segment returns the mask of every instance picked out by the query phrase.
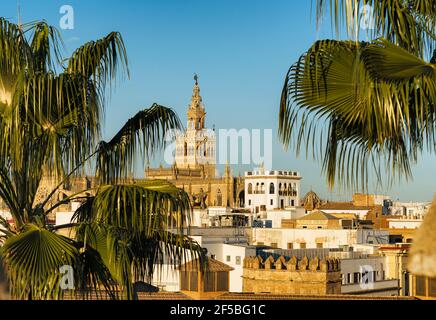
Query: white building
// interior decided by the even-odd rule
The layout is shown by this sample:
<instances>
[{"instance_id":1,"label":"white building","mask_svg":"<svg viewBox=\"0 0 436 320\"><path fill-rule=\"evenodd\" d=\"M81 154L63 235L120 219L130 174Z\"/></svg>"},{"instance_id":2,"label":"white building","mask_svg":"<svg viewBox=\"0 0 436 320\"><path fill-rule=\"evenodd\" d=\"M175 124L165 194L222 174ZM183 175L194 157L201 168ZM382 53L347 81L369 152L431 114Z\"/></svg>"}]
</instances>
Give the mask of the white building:
<instances>
[{"instance_id":1,"label":"white building","mask_svg":"<svg viewBox=\"0 0 436 320\"><path fill-rule=\"evenodd\" d=\"M341 293L344 294L386 296L398 295L400 288L399 279L389 279L386 272L387 268L387 264L386 257L382 256L366 256L362 255L362 257L341 258L341 266L342 282Z\"/></svg>"},{"instance_id":2,"label":"white building","mask_svg":"<svg viewBox=\"0 0 436 320\"><path fill-rule=\"evenodd\" d=\"M248 245L248 239L243 236L238 236L230 233L218 235L215 233L205 236L192 236L191 238L198 242L203 248L207 249L207 255L212 258L231 266L234 270L230 272L230 292L242 292L242 287L243 261L246 256L256 256L256 247ZM179 271L166 264L158 267L156 274L154 276L152 284L164 291L175 292L180 291L180 276ZM188 262L191 258L186 258Z\"/></svg>"},{"instance_id":3,"label":"white building","mask_svg":"<svg viewBox=\"0 0 436 320\"><path fill-rule=\"evenodd\" d=\"M391 215L395 215L404 216L405 218L412 219L422 220L429 209L431 204L430 202L404 202L394 201L390 209Z\"/></svg>"},{"instance_id":4,"label":"white building","mask_svg":"<svg viewBox=\"0 0 436 320\"><path fill-rule=\"evenodd\" d=\"M400 219L396 219L392 218L394 219L389 219L387 220L389 224L389 228L394 229L418 229L424 220L420 219L406 219L408 218Z\"/></svg>"},{"instance_id":5,"label":"white building","mask_svg":"<svg viewBox=\"0 0 436 320\"><path fill-rule=\"evenodd\" d=\"M56 212L55 225L57 226L69 224L72 222L72 217L73 219L74 214L80 206L82 204L79 202L71 202L71 211L60 211Z\"/></svg>"},{"instance_id":6,"label":"white building","mask_svg":"<svg viewBox=\"0 0 436 320\"><path fill-rule=\"evenodd\" d=\"M300 200L300 182L302 178L298 172L286 171L267 171L262 168L258 171L245 172L245 207L250 209L254 213L264 212L268 210L291 208L299 206Z\"/></svg>"},{"instance_id":7,"label":"white building","mask_svg":"<svg viewBox=\"0 0 436 320\"><path fill-rule=\"evenodd\" d=\"M230 272L230 283L229 292L242 292L243 282L242 276L243 274L243 262L245 257L256 256L256 246L249 246L246 242L234 243L217 243L203 242L202 247L208 249L208 255L219 261L231 266L234 270Z\"/></svg>"},{"instance_id":8,"label":"white building","mask_svg":"<svg viewBox=\"0 0 436 320\"><path fill-rule=\"evenodd\" d=\"M389 244L389 232L384 230L362 229L295 229L273 228L253 228L250 243L256 245L264 245L276 248L289 249L322 248L340 248L346 246L351 246L355 244Z\"/></svg>"},{"instance_id":9,"label":"white building","mask_svg":"<svg viewBox=\"0 0 436 320\"><path fill-rule=\"evenodd\" d=\"M306 214L304 207L296 207L294 208L279 209L273 210L268 210L265 212L258 214L257 213L256 224L254 227L260 227L260 225L271 228L281 228L283 219L287 220L291 220L298 219L302 217Z\"/></svg>"}]
</instances>

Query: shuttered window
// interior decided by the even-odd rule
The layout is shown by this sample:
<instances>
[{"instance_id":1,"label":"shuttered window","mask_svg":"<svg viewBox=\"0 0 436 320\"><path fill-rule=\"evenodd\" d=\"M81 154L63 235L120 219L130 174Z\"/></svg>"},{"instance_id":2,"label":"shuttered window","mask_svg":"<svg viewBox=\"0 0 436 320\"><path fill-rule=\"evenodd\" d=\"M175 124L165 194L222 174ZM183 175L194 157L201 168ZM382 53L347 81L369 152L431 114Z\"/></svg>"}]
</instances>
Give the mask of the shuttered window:
<instances>
[{"instance_id":1,"label":"shuttered window","mask_svg":"<svg viewBox=\"0 0 436 320\"><path fill-rule=\"evenodd\" d=\"M229 291L228 280L228 273L226 272L218 272L217 275L217 291L220 292L225 291Z\"/></svg>"},{"instance_id":2,"label":"shuttered window","mask_svg":"<svg viewBox=\"0 0 436 320\"><path fill-rule=\"evenodd\" d=\"M421 277L420 276L416 277L416 295L421 296L426 296L426 281L425 277Z\"/></svg>"}]
</instances>

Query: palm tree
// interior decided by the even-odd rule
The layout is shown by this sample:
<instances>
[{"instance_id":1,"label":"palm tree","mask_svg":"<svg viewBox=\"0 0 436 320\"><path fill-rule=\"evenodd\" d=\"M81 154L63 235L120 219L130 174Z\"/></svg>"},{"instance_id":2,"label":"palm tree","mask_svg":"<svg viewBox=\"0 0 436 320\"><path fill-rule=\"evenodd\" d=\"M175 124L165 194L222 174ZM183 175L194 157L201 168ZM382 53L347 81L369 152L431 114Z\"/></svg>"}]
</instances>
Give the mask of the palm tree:
<instances>
[{"instance_id":1,"label":"palm tree","mask_svg":"<svg viewBox=\"0 0 436 320\"><path fill-rule=\"evenodd\" d=\"M132 170L138 149L144 159L163 146L163 136L171 130L182 127L178 118L171 109L155 104L150 108L141 111L128 121L110 141L100 141L101 120L104 112L106 90L119 75L129 75L126 51L121 35L114 32L101 39L84 44L67 59L62 56L62 41L57 30L43 21L21 26L0 18L0 165L0 197L10 211L12 220L0 219L0 256L7 274L12 296L19 299L58 299L63 297L61 268L66 265L73 267L75 292L103 289L115 299L120 289L126 298L133 298L132 282L151 278L156 266L164 258L176 265L189 249L191 254L201 254L200 247L185 236L191 206L187 194L165 181L149 181L145 183L129 184L125 180ZM53 204L53 197L61 186L71 177L83 174L94 158L98 161L94 166L99 184L95 191L84 190ZM77 211L73 222L69 225L53 227L47 223L47 216L60 206L72 201L82 201L83 205ZM37 195L44 174L60 183L41 200ZM61 236L58 231L63 228L75 228L75 237Z\"/></svg>"},{"instance_id":2,"label":"palm tree","mask_svg":"<svg viewBox=\"0 0 436 320\"><path fill-rule=\"evenodd\" d=\"M337 34L341 34L343 25L351 40L319 40L288 70L282 94L279 121L279 135L286 146L292 145L299 154L302 149L320 161L330 187L334 187L336 183L349 189L367 188L371 176L378 183L392 182L402 177L411 178L411 167L423 150L435 152L436 97L436 2L416 0L317 0L317 10L318 22L328 11L331 15ZM436 276L436 244L423 241L419 234L423 232L421 227L412 250L411 272L432 277ZM364 30L370 41L362 41L361 18L368 19L375 28ZM435 227L436 214L431 209L423 225Z\"/></svg>"}]
</instances>

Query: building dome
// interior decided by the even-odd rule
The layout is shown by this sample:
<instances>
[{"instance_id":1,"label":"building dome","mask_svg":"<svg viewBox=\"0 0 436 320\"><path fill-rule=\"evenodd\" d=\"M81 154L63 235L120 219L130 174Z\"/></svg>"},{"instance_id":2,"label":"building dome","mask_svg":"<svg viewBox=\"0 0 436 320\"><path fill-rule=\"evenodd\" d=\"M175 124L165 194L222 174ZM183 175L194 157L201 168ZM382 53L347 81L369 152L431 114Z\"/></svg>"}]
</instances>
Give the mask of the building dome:
<instances>
[{"instance_id":1,"label":"building dome","mask_svg":"<svg viewBox=\"0 0 436 320\"><path fill-rule=\"evenodd\" d=\"M304 208L308 211L311 211L320 207L322 203L322 201L321 199L315 192L311 191L304 196L302 200Z\"/></svg>"}]
</instances>

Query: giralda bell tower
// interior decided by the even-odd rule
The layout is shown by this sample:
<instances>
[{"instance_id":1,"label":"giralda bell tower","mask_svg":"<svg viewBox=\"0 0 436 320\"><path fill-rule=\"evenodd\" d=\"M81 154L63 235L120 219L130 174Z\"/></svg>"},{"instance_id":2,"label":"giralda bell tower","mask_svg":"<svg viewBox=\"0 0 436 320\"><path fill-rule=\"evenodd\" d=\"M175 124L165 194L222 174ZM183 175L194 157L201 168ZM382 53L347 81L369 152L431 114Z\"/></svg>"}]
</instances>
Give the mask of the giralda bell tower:
<instances>
[{"instance_id":1,"label":"giralda bell tower","mask_svg":"<svg viewBox=\"0 0 436 320\"><path fill-rule=\"evenodd\" d=\"M216 174L216 136L214 130L205 128L205 120L206 114L200 93L200 88L198 82L198 77L196 74L194 78L195 82L190 105L188 106L187 117L188 118L187 129L183 134L177 136L176 141L176 147L175 164L177 168L184 169L201 169L204 173L205 177L215 178Z\"/></svg>"}]
</instances>

